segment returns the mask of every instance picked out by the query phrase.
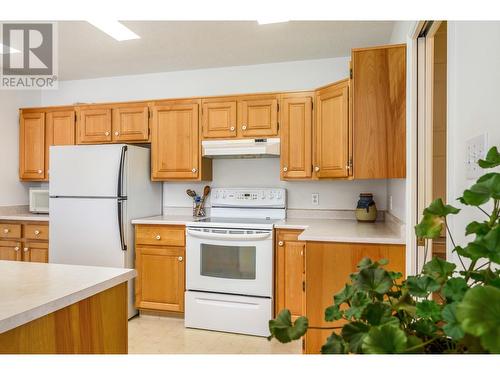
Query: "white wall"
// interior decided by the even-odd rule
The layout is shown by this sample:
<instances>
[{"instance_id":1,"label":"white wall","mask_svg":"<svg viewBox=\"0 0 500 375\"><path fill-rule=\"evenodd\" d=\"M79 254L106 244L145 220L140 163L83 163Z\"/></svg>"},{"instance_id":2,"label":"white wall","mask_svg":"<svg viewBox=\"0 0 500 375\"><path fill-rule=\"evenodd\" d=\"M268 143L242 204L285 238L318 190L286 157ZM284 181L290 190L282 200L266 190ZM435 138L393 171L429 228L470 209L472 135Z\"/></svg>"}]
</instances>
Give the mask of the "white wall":
<instances>
[{"instance_id":1,"label":"white wall","mask_svg":"<svg viewBox=\"0 0 500 375\"><path fill-rule=\"evenodd\" d=\"M28 203L28 190L29 184L20 182L18 173L19 159L19 139L18 108L28 106L39 106L41 98L39 91L5 90L0 90L0 191L0 206L20 205L24 205Z\"/></svg>"},{"instance_id":2,"label":"white wall","mask_svg":"<svg viewBox=\"0 0 500 375\"><path fill-rule=\"evenodd\" d=\"M122 101L161 98L220 95L229 94L312 89L348 77L348 57L326 59L198 70L81 80L60 82L58 91L45 91L42 95L43 105L72 104L78 102ZM214 160L214 176L211 185L215 187L222 186L242 187L261 186L285 186L289 191L289 208L354 209L360 192L373 192L379 209L387 209L387 184L385 180L371 181L280 182L279 177L279 159L262 159L260 160ZM192 203L185 193L186 188L193 188L200 192L205 183L192 184L184 183L164 183L164 207L189 207ZM320 193L320 204L312 207L310 193Z\"/></svg>"},{"instance_id":3,"label":"white wall","mask_svg":"<svg viewBox=\"0 0 500 375\"><path fill-rule=\"evenodd\" d=\"M475 181L466 179L465 166L466 140L483 133L487 133L490 146L500 146L500 75L500 22L456 22L448 22L448 157L447 198L449 202L462 208L462 213L450 220L452 231L458 243L464 243L465 239L464 232L466 224L473 220L484 220L484 214L473 208L461 205L455 200Z\"/></svg>"}]
</instances>

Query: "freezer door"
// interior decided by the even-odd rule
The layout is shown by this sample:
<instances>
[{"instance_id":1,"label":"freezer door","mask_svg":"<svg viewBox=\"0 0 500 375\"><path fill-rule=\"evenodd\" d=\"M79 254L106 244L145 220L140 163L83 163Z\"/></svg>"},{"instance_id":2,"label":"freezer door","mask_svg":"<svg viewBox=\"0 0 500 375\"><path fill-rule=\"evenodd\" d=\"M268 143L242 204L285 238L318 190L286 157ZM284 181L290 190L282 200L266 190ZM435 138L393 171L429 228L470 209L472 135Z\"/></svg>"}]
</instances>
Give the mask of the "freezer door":
<instances>
[{"instance_id":1,"label":"freezer door","mask_svg":"<svg viewBox=\"0 0 500 375\"><path fill-rule=\"evenodd\" d=\"M127 251L124 251L121 239L118 215L120 211L118 199L61 198L50 198L50 217L49 236L50 240L49 249L49 263L56 263L116 267L127 267L126 260ZM121 201L123 217L126 217L126 201ZM127 238L128 225L123 225L123 238Z\"/></svg>"},{"instance_id":2,"label":"freezer door","mask_svg":"<svg viewBox=\"0 0 500 375\"><path fill-rule=\"evenodd\" d=\"M50 174L49 193L51 197L57 196L76 197L117 197L121 188L121 194L126 196L125 185L119 180L124 180L123 172L125 169L127 145L117 144L116 145L50 146Z\"/></svg>"}]
</instances>

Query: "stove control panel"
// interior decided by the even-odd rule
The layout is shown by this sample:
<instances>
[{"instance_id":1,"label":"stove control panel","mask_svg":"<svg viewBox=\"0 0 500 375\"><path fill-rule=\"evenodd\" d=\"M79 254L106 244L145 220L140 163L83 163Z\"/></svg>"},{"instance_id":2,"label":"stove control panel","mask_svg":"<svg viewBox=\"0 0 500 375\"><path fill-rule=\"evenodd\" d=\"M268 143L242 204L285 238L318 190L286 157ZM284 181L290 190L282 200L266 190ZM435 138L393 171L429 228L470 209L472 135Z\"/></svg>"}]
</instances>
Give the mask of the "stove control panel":
<instances>
[{"instance_id":1,"label":"stove control panel","mask_svg":"<svg viewBox=\"0 0 500 375\"><path fill-rule=\"evenodd\" d=\"M282 188L213 188L211 192L211 199L212 207L217 206L222 206L229 207L233 206L238 207L269 207L286 208L286 189Z\"/></svg>"}]
</instances>

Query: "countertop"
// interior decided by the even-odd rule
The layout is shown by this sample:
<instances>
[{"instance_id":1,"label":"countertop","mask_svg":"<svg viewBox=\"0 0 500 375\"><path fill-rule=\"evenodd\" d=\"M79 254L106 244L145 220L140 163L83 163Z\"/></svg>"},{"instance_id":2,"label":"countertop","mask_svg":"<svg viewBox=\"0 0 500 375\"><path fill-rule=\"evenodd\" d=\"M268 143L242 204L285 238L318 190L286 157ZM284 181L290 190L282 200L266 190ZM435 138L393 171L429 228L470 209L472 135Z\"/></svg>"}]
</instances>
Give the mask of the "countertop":
<instances>
[{"instance_id":1,"label":"countertop","mask_svg":"<svg viewBox=\"0 0 500 375\"><path fill-rule=\"evenodd\" d=\"M276 223L274 227L278 229L304 229L297 239L307 241L342 242L363 243L405 244L404 231L401 224L390 221L378 221L374 223L360 223L355 220L345 219L322 219L300 218L287 218ZM137 219L132 221L133 224L174 225L184 225L189 222L195 221L194 217L187 215L164 215Z\"/></svg>"},{"instance_id":2,"label":"countertop","mask_svg":"<svg viewBox=\"0 0 500 375\"><path fill-rule=\"evenodd\" d=\"M49 215L47 214L25 213L19 213L15 214L0 214L0 220L26 221L43 221L48 222L49 220Z\"/></svg>"},{"instance_id":3,"label":"countertop","mask_svg":"<svg viewBox=\"0 0 500 375\"><path fill-rule=\"evenodd\" d=\"M87 298L136 277L136 271L132 269L53 264L7 261L0 261L0 334Z\"/></svg>"}]
</instances>

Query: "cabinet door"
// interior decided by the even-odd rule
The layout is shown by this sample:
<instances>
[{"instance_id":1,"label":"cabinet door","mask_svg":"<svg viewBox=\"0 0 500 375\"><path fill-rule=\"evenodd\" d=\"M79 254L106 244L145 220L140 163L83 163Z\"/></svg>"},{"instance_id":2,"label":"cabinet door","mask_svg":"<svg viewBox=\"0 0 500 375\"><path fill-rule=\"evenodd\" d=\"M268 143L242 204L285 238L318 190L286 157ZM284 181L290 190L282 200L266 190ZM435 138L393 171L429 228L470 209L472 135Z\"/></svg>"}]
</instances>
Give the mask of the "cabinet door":
<instances>
[{"instance_id":1,"label":"cabinet door","mask_svg":"<svg viewBox=\"0 0 500 375\"><path fill-rule=\"evenodd\" d=\"M97 143L102 143L111 142L112 138L111 133L111 110L107 108L102 108L98 109L79 109L78 126L78 143L81 144L90 143L88 144Z\"/></svg>"},{"instance_id":2,"label":"cabinet door","mask_svg":"<svg viewBox=\"0 0 500 375\"><path fill-rule=\"evenodd\" d=\"M176 104L157 106L153 107L152 128L152 180L158 180L179 179L196 180L199 176L199 161L200 157L199 136L199 106L196 102L187 104Z\"/></svg>"},{"instance_id":3,"label":"cabinet door","mask_svg":"<svg viewBox=\"0 0 500 375\"><path fill-rule=\"evenodd\" d=\"M349 274L357 271L357 265L363 258L368 257L374 261L384 258L390 262L385 268L389 270L405 274L405 245L348 243L316 242L307 242L306 265L306 314L309 320L309 326L314 328L341 327L344 321L324 322L324 309L332 304L334 294L338 293L349 281Z\"/></svg>"},{"instance_id":4,"label":"cabinet door","mask_svg":"<svg viewBox=\"0 0 500 375\"><path fill-rule=\"evenodd\" d=\"M362 179L377 178L405 178L406 174L406 51L405 44L376 48L353 50L352 55L353 81L353 114L354 146L354 177Z\"/></svg>"},{"instance_id":5,"label":"cabinet door","mask_svg":"<svg viewBox=\"0 0 500 375\"><path fill-rule=\"evenodd\" d=\"M306 242L287 239L290 234L280 232L277 237L276 258L276 314L285 309L289 309L292 316L292 320L304 315L305 305L304 280L305 252ZM299 232L292 234L293 238L297 236Z\"/></svg>"},{"instance_id":6,"label":"cabinet door","mask_svg":"<svg viewBox=\"0 0 500 375\"><path fill-rule=\"evenodd\" d=\"M203 138L227 138L236 137L237 133L237 118L236 111L237 105L235 100L207 99L209 100L203 100L202 105L202 120Z\"/></svg>"},{"instance_id":7,"label":"cabinet door","mask_svg":"<svg viewBox=\"0 0 500 375\"><path fill-rule=\"evenodd\" d=\"M349 132L348 81L345 80L318 91L316 98L316 128L315 151L315 164L314 169L316 177L321 178L339 178L348 176L349 162Z\"/></svg>"},{"instance_id":8,"label":"cabinet door","mask_svg":"<svg viewBox=\"0 0 500 375\"><path fill-rule=\"evenodd\" d=\"M303 179L312 177L312 97L308 96L306 97L287 97L283 98L280 114L281 114L281 179Z\"/></svg>"},{"instance_id":9,"label":"cabinet door","mask_svg":"<svg viewBox=\"0 0 500 375\"><path fill-rule=\"evenodd\" d=\"M35 262L48 263L48 248L49 244L46 242L28 242L23 249L22 260L28 262Z\"/></svg>"},{"instance_id":10,"label":"cabinet door","mask_svg":"<svg viewBox=\"0 0 500 375\"><path fill-rule=\"evenodd\" d=\"M136 298L136 307L140 309L147 309L180 312L183 312L184 308L185 273L184 264L184 248L178 247L168 247L136 246L136 267L137 271L136 288L135 294Z\"/></svg>"},{"instance_id":11,"label":"cabinet door","mask_svg":"<svg viewBox=\"0 0 500 375\"><path fill-rule=\"evenodd\" d=\"M146 142L149 138L149 109L147 105L141 105L139 106L133 106L114 108L113 110L112 127L112 137L114 142Z\"/></svg>"},{"instance_id":12,"label":"cabinet door","mask_svg":"<svg viewBox=\"0 0 500 375\"><path fill-rule=\"evenodd\" d=\"M21 243L12 241L0 241L0 260L4 260L19 261L21 260Z\"/></svg>"},{"instance_id":13,"label":"cabinet door","mask_svg":"<svg viewBox=\"0 0 500 375\"><path fill-rule=\"evenodd\" d=\"M32 180L44 180L46 175L45 164L45 113L21 113L20 118L20 149L19 174L21 179Z\"/></svg>"},{"instance_id":14,"label":"cabinet door","mask_svg":"<svg viewBox=\"0 0 500 375\"><path fill-rule=\"evenodd\" d=\"M46 115L46 151L45 164L47 173L46 175L48 181L49 169L49 147L55 145L75 145L75 122L76 116L74 110L66 111L48 112Z\"/></svg>"},{"instance_id":15,"label":"cabinet door","mask_svg":"<svg viewBox=\"0 0 500 375\"><path fill-rule=\"evenodd\" d=\"M243 99L238 102L238 131L240 136L245 137L260 138L276 136L278 135L278 98L275 96L263 96L253 99Z\"/></svg>"}]
</instances>

